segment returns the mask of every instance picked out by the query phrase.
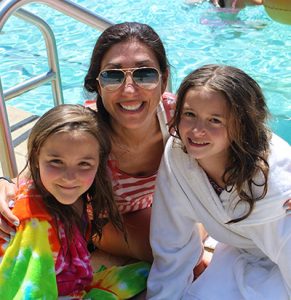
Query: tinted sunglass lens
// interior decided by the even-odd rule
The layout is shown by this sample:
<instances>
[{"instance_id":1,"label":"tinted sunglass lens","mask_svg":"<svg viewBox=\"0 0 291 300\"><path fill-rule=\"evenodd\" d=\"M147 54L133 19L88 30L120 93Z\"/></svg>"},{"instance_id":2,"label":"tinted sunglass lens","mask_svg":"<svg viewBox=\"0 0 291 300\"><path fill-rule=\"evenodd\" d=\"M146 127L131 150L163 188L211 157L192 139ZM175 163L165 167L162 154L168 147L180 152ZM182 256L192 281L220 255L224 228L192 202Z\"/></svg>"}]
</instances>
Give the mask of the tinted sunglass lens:
<instances>
[{"instance_id":1,"label":"tinted sunglass lens","mask_svg":"<svg viewBox=\"0 0 291 300\"><path fill-rule=\"evenodd\" d=\"M112 89L116 89L123 83L124 79L124 73L120 70L107 70L109 71L105 71L101 72L99 78L101 86L105 88Z\"/></svg>"},{"instance_id":2,"label":"tinted sunglass lens","mask_svg":"<svg viewBox=\"0 0 291 300\"><path fill-rule=\"evenodd\" d=\"M156 85L159 81L159 74L157 70L153 68L142 68L134 70L133 74L133 78L136 83L137 84L145 88L151 88Z\"/></svg>"},{"instance_id":3,"label":"tinted sunglass lens","mask_svg":"<svg viewBox=\"0 0 291 300\"><path fill-rule=\"evenodd\" d=\"M122 69L118 70L118 69L105 70L100 73L98 77L99 82L102 87L108 90L114 91L121 87L124 82L126 74L131 74L132 78L136 85L142 88L147 89L154 89L158 84L160 79L160 75L158 71L154 68L138 68L136 69L127 69L122 70Z\"/></svg>"}]
</instances>

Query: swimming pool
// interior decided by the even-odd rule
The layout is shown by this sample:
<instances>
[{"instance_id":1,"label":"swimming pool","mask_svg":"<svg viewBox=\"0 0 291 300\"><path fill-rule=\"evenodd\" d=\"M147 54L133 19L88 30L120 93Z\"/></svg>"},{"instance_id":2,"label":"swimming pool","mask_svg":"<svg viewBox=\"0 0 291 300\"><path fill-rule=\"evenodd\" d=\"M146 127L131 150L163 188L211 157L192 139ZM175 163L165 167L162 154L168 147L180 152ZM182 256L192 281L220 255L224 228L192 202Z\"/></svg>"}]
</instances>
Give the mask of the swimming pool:
<instances>
[{"instance_id":1,"label":"swimming pool","mask_svg":"<svg viewBox=\"0 0 291 300\"><path fill-rule=\"evenodd\" d=\"M192 70L206 63L219 63L230 64L241 68L257 80L263 89L273 118L271 125L272 129L291 143L291 26L279 24L270 19L266 14L263 7L250 7L240 11L238 15L219 13L207 2L196 5L188 5L182 0L141 1L137 0L75 0L74 2L87 8L115 23L125 21L138 21L148 23L160 34L165 45L171 66L173 91L175 92L183 77ZM65 103L81 103L90 96L84 94L82 88L83 78L88 66L93 45L100 33L51 9L46 6L37 4L30 4L29 8L51 25L56 35ZM41 35L35 27L15 17L11 17L4 27L0 39L0 73L4 90L47 69L47 62L45 46ZM53 106L50 84L36 89L9 101L8 104L39 115Z\"/></svg>"}]
</instances>

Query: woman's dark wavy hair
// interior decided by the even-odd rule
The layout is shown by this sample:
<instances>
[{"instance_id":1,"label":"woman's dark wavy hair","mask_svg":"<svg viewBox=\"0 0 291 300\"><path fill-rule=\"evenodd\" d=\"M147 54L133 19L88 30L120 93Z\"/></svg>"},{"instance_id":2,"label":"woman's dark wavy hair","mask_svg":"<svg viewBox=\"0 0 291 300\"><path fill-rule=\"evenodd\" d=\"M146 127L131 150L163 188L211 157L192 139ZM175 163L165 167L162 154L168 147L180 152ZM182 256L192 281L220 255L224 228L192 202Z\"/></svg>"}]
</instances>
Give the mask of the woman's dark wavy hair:
<instances>
[{"instance_id":1,"label":"woman's dark wavy hair","mask_svg":"<svg viewBox=\"0 0 291 300\"><path fill-rule=\"evenodd\" d=\"M66 233L71 236L73 224L81 227L81 219L71 205L64 205L57 201L46 189L42 183L38 167L40 151L45 141L51 136L57 133L70 132L75 131L88 133L95 137L99 145L99 166L94 180L89 190L81 196L84 202L84 210L86 210L87 205L91 204L93 212L92 229L92 236L97 233L100 238L102 234L102 229L104 222L100 215L106 211L108 214L108 218L116 227L124 232L123 224L114 198L111 184L111 180L107 168L107 162L109 154L111 150L111 143L107 134L105 125L95 112L89 108L79 105L65 104L54 107L43 115L36 123L32 129L28 141L28 157L25 169L29 167L30 175L37 189L43 197L43 200L47 209L52 216L61 220L64 224Z\"/></svg>"},{"instance_id":2,"label":"woman's dark wavy hair","mask_svg":"<svg viewBox=\"0 0 291 300\"><path fill-rule=\"evenodd\" d=\"M84 87L86 91L96 94L97 109L104 121L109 125L110 116L105 109L101 98L98 92L96 79L101 71L101 64L104 56L112 46L119 43L133 40L134 41L138 41L142 43L152 50L158 61L161 73L164 74L168 71L168 63L164 46L158 34L149 25L136 22L127 22L119 24L113 25L108 28L101 34L96 43L91 57L90 66L84 81Z\"/></svg>"},{"instance_id":3,"label":"woman's dark wavy hair","mask_svg":"<svg viewBox=\"0 0 291 300\"><path fill-rule=\"evenodd\" d=\"M266 195L268 187L267 183L269 171L269 166L267 162L267 158L269 151L269 146L270 132L267 127L266 122L269 116L269 112L261 89L255 80L241 70L232 66L228 66L211 64L212 65L206 65L192 72L184 79L179 88L177 94L177 99L176 110L170 125L170 131L172 135L180 139L179 126L186 93L190 90L205 89L216 92L221 92L225 97L230 112L227 124L228 135L230 142L230 154L228 164L223 175L223 179L225 186L235 188L241 200L249 203L249 211L243 216L229 222L237 222L242 220L249 216L254 207L256 201L262 199ZM263 189L262 194L257 197L253 196L252 186L257 184L252 180L258 172L262 173L264 178Z\"/></svg>"}]
</instances>

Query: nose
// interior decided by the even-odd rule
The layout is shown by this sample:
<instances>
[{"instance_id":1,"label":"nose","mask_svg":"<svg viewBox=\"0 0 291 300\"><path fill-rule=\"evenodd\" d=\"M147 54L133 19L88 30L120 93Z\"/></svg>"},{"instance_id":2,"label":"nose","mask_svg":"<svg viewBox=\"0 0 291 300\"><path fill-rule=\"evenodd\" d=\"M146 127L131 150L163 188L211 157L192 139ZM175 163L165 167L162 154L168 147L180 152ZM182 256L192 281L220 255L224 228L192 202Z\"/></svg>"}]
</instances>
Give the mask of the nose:
<instances>
[{"instance_id":1,"label":"nose","mask_svg":"<svg viewBox=\"0 0 291 300\"><path fill-rule=\"evenodd\" d=\"M127 70L125 77L124 83L123 85L123 89L125 93L130 93L135 92L136 87L135 84L135 83L132 77L132 73L128 71Z\"/></svg>"},{"instance_id":2,"label":"nose","mask_svg":"<svg viewBox=\"0 0 291 300\"><path fill-rule=\"evenodd\" d=\"M194 122L192 130L194 134L199 135L205 135L206 131L206 128L204 122L201 120L195 120L195 122Z\"/></svg>"},{"instance_id":3,"label":"nose","mask_svg":"<svg viewBox=\"0 0 291 300\"><path fill-rule=\"evenodd\" d=\"M73 181L76 177L76 170L74 170L74 168L67 167L64 171L63 175L64 179L66 179L68 181Z\"/></svg>"}]
</instances>

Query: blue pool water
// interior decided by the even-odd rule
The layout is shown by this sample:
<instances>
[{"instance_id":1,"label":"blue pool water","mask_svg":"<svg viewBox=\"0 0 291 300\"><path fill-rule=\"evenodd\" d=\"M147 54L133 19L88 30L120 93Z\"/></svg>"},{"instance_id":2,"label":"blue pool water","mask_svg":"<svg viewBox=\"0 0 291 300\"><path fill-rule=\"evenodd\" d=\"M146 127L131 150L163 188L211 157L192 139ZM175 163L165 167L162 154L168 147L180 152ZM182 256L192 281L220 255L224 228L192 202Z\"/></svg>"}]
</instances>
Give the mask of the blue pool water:
<instances>
[{"instance_id":1,"label":"blue pool water","mask_svg":"<svg viewBox=\"0 0 291 300\"><path fill-rule=\"evenodd\" d=\"M217 12L211 4L206 2L195 5L187 5L184 0L162 0L158 1L150 0L145 1L133 0L75 0L74 2L87 8L115 23L126 21L138 21L150 24L160 35L165 45L171 66L173 91L175 92L183 77L192 70L206 63L218 63L229 64L241 68L257 80L262 87L266 97L268 105L273 116L271 126L274 131L283 137L291 144L291 26L276 23L267 16L263 7L249 7L240 11L238 15ZM49 23L56 35L63 87L64 98L66 103L82 103L89 96L84 94L82 86L84 76L88 66L92 49L96 40L100 33L93 29L43 5L37 4L30 4L23 8L28 8ZM47 71L46 52L44 42L41 35L35 27L15 17L11 17L4 27L0 36L0 73L4 90L32 76ZM45 85L9 101L7 105L12 105L39 115L53 106L51 89L50 85Z\"/></svg>"}]
</instances>

